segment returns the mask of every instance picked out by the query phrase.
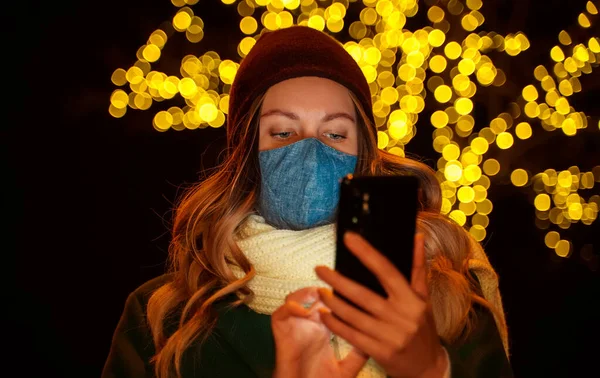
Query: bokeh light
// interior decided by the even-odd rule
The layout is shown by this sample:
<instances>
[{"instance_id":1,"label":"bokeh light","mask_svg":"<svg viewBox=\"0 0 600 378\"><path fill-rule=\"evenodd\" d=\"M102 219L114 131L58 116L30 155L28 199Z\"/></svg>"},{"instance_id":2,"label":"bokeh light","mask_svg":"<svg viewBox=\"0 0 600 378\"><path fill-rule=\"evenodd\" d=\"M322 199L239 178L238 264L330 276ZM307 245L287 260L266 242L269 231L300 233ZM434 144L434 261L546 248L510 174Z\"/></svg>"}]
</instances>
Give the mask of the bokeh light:
<instances>
[{"instance_id":1,"label":"bokeh light","mask_svg":"<svg viewBox=\"0 0 600 378\"><path fill-rule=\"evenodd\" d=\"M573 97L584 90L585 78L600 63L600 40L596 34L581 41L571 29L561 31L542 62L533 70L530 84L518 89L507 108L497 115L482 116L477 110L478 92L505 86L509 78L494 60L499 53L514 57L527 51L531 45L526 35L518 31L504 35L484 30L486 9L486 2L481 0L418 2L414 0L344 0L335 2L311 0L220 0L239 14L237 56L225 58L214 51L205 51L198 55L186 55L181 60L178 74L161 72L157 69L163 57L163 50L168 41L180 35L192 44L204 40L204 20L195 13L193 8L207 6L196 0L169 0L176 8L169 21L170 27L155 30L137 52L130 68L116 68L109 79L116 87L109 99L108 111L115 118L123 117L129 109L141 111L156 107L153 126L159 132L190 130L224 126L228 112L230 88L239 67L239 63L251 50L263 31L305 25L325 32L337 38L339 33L347 31L351 39L340 42L359 65L369 84L378 134L378 147L398 156L405 156L405 148L417 134L417 126L430 129L433 148L440 156L435 167L442 189L442 212L467 229L476 240L484 241L493 205L487 194L493 179L504 180L510 174L510 182L525 191L535 191L533 206L539 218L556 226L558 230L546 231L545 244L560 256L569 257L573 245L559 233L574 223L589 225L597 219L599 196L586 196L581 191L591 189L600 178L600 166L586 173L575 168L558 172L550 169L534 174L520 168L501 166L501 155L544 132L558 131L570 138L591 124L600 124L575 108ZM572 22L578 28L590 31L599 11L594 3L588 2ZM422 11L428 24L417 30L406 29L408 19L415 16ZM350 16L349 8L359 6L358 17Z\"/></svg>"}]
</instances>

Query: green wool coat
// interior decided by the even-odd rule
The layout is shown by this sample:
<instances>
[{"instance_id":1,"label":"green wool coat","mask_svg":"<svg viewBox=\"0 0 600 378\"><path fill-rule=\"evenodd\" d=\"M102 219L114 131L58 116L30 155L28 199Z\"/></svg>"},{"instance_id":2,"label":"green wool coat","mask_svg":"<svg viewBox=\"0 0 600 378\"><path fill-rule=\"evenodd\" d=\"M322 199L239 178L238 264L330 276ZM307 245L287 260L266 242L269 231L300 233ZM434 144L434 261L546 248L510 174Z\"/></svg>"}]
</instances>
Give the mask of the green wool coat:
<instances>
[{"instance_id":1,"label":"green wool coat","mask_svg":"<svg viewBox=\"0 0 600 378\"><path fill-rule=\"evenodd\" d=\"M269 315L260 314L243 305L233 309L227 309L225 300L216 305L218 320L215 328L205 343L196 343L185 352L182 362L182 378L266 378L272 376L275 362L275 350ZM145 318L147 302L152 292L169 280L169 275L163 275L147 282L130 294L126 301L124 311L114 333L111 347L102 374L101 378L145 378L154 377L153 368L150 361L155 352L150 331ZM511 368L503 347L493 316L485 309L479 307L476 326L464 342L454 345L445 345L451 359L452 378L478 378L513 377Z\"/></svg>"}]
</instances>

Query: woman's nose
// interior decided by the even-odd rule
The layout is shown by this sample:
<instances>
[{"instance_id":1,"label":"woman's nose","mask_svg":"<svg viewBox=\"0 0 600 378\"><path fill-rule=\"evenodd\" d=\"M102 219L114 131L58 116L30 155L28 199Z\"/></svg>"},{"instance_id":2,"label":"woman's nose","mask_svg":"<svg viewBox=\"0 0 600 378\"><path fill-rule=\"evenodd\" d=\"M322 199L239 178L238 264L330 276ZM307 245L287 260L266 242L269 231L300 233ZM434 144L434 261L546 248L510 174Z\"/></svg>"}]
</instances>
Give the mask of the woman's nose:
<instances>
[{"instance_id":1,"label":"woman's nose","mask_svg":"<svg viewBox=\"0 0 600 378\"><path fill-rule=\"evenodd\" d=\"M311 123L308 122L302 125L301 139L310 138L319 138L318 131L318 125L315 125Z\"/></svg>"}]
</instances>

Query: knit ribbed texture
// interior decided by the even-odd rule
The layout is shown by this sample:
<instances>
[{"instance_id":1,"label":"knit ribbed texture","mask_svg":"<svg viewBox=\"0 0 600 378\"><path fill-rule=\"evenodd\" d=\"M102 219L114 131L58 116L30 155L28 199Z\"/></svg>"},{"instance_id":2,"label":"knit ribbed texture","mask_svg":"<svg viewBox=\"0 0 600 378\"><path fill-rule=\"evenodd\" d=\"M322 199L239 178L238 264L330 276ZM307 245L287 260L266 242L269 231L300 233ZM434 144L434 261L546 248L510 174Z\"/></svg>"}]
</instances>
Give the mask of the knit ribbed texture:
<instances>
[{"instance_id":1,"label":"knit ribbed texture","mask_svg":"<svg viewBox=\"0 0 600 378\"><path fill-rule=\"evenodd\" d=\"M333 269L335 256L335 227L331 224L310 229L297 231L287 230L279 230L265 223L264 218L252 214L239 229L236 242L246 257L250 260L256 271L256 276L249 282L248 286L255 294L253 300L247 305L256 312L270 315L285 302L285 298L288 294L305 287L313 286L330 288L331 287L319 279L313 269L318 265L323 265ZM359 373L357 378L375 378L386 377L385 372L373 359L369 359L367 363ZM332 346L338 359L344 359L353 348L346 340L334 335L331 340ZM242 278L246 274L239 268L232 265L231 269L237 278Z\"/></svg>"},{"instance_id":2,"label":"knit ribbed texture","mask_svg":"<svg viewBox=\"0 0 600 378\"><path fill-rule=\"evenodd\" d=\"M256 271L256 275L247 285L256 294L249 306L258 313L271 314L284 303L284 299L288 294L301 288L311 286L330 287L319 279L314 271L315 266L322 265L333 268L335 247L334 242L335 229L332 224L300 231L279 230L267 224L262 217L252 214L240 228L237 234L236 242L246 257L250 260ZM239 267L231 266L232 271L237 278L245 277L245 273Z\"/></svg>"},{"instance_id":3,"label":"knit ribbed texture","mask_svg":"<svg viewBox=\"0 0 600 378\"><path fill-rule=\"evenodd\" d=\"M240 227L236 236L237 244L256 270L256 275L247 285L256 295L247 305L256 312L270 315L285 302L285 296L306 286L331 287L317 278L314 269L318 264L333 268L335 259L335 247L336 233L334 224L299 231L279 230L265 223L265 219L257 215L250 215ZM473 240L472 245L474 253L473 258L469 260L469 268L479 279L484 297L501 313L495 319L499 329L505 329L504 313L498 286L498 278L481 246ZM367 363L357 377L361 378L385 377L385 372L372 358ZM339 359L345 358L352 348L350 344L338 336L333 336L332 345ZM246 274L238 267L231 265L231 269L237 278L242 278ZM501 332L502 340L508 356L508 345L506 332Z\"/></svg>"}]
</instances>

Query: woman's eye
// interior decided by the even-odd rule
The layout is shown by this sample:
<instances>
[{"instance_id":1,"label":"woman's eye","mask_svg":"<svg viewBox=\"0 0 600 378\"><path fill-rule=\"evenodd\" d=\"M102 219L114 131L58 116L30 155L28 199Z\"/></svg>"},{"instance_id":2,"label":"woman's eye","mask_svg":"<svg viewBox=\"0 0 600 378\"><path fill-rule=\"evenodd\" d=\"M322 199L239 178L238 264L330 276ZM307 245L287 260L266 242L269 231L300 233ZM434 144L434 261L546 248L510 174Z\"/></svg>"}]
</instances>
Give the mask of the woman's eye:
<instances>
[{"instance_id":1,"label":"woman's eye","mask_svg":"<svg viewBox=\"0 0 600 378\"><path fill-rule=\"evenodd\" d=\"M271 132L271 136L277 139L285 139L289 138L292 134L291 130L286 132L272 133Z\"/></svg>"},{"instance_id":2,"label":"woman's eye","mask_svg":"<svg viewBox=\"0 0 600 378\"><path fill-rule=\"evenodd\" d=\"M346 137L346 136L340 134L332 133L325 133L325 137L326 136L330 139L336 141L340 141L347 138Z\"/></svg>"}]
</instances>

